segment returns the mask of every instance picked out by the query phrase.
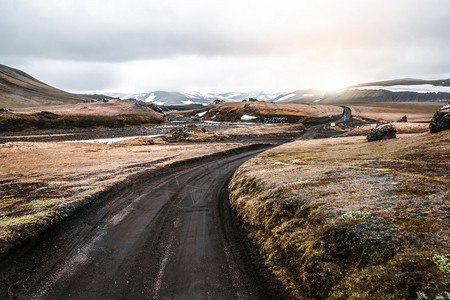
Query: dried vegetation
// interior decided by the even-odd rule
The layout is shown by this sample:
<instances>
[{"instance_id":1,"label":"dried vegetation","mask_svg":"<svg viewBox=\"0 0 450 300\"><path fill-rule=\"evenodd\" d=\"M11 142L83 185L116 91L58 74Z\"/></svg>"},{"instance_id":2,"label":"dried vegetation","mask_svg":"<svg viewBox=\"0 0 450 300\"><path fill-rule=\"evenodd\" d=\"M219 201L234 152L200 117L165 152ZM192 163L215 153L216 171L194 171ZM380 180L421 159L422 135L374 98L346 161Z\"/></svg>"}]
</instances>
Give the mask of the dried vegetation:
<instances>
[{"instance_id":1,"label":"dried vegetation","mask_svg":"<svg viewBox=\"0 0 450 300\"><path fill-rule=\"evenodd\" d=\"M280 146L259 155L239 168L229 185L230 201L273 270L284 282L295 297L301 299L416 299L419 294L434 300L450 291L449 261L450 235L449 178L450 130L436 134L419 134L399 135L398 139L369 143L365 141L365 137L349 137L300 141Z\"/></svg>"},{"instance_id":2,"label":"dried vegetation","mask_svg":"<svg viewBox=\"0 0 450 300\"><path fill-rule=\"evenodd\" d=\"M39 143L17 142L0 144L0 206L0 255L21 241L32 236L65 216L68 208L74 207L86 200L133 175L143 171L151 172L163 166L176 161L202 156L244 145L243 144L223 143L215 143L201 144L197 143L165 145L157 143L149 146L148 139L138 138L109 145L88 143L67 143L59 142Z\"/></svg>"}]
</instances>

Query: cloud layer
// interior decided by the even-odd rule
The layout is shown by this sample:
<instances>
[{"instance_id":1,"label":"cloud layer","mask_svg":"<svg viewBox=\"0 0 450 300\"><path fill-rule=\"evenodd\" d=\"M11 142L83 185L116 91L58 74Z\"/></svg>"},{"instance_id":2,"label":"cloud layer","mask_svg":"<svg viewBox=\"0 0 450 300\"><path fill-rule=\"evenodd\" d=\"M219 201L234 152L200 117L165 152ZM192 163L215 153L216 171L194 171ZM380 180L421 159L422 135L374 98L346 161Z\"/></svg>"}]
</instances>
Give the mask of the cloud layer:
<instances>
[{"instance_id":1,"label":"cloud layer","mask_svg":"<svg viewBox=\"0 0 450 300\"><path fill-rule=\"evenodd\" d=\"M358 0L282 1L87 1L29 0L29 1L0 1L2 16L0 20L0 63L23 69L35 76L56 86L74 91L112 89L149 90L159 89L180 90L192 88L200 89L241 90L260 89L286 91L303 87L348 84L363 81L407 76L429 78L450 76L450 58L447 54L450 44L450 2L445 0L362 1Z\"/></svg>"}]
</instances>

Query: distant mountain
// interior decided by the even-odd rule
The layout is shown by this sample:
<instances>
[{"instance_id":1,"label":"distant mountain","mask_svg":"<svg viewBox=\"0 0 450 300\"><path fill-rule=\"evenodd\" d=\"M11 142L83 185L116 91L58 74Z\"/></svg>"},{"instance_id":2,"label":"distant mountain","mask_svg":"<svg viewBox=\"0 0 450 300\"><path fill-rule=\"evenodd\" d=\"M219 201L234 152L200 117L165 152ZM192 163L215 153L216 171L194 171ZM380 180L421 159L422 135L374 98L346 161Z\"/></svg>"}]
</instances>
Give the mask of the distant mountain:
<instances>
[{"instance_id":1,"label":"distant mountain","mask_svg":"<svg viewBox=\"0 0 450 300\"><path fill-rule=\"evenodd\" d=\"M153 91L155 92L129 94L121 93L104 93L109 96L122 99L134 99L145 102L151 102L160 105L168 106L175 105L204 104L209 104L217 99L227 101L238 101L247 100L250 98L255 98L259 100L270 101L280 95L279 93L261 92L228 92L224 93L218 92L209 92L205 93L201 92L179 92Z\"/></svg>"},{"instance_id":2,"label":"distant mountain","mask_svg":"<svg viewBox=\"0 0 450 300\"><path fill-rule=\"evenodd\" d=\"M106 97L102 95L82 95L69 93L46 84L40 81L26 73L20 70L16 69L0 64L0 108L9 108L28 107L76 103L91 100L96 97Z\"/></svg>"},{"instance_id":3,"label":"distant mountain","mask_svg":"<svg viewBox=\"0 0 450 300\"><path fill-rule=\"evenodd\" d=\"M325 103L365 102L445 102L450 101L450 79L434 80L429 80L413 79L407 78L358 84L335 91L322 91L311 89L298 90L275 98L272 102L285 102L308 103L316 102Z\"/></svg>"},{"instance_id":4,"label":"distant mountain","mask_svg":"<svg viewBox=\"0 0 450 300\"><path fill-rule=\"evenodd\" d=\"M399 86L408 85L408 86L415 85L430 85L439 86L450 87L450 79L434 80L427 80L411 78L404 78L402 79L398 79L382 81L372 82L359 84L347 87L346 89L353 88L363 87L382 86L396 86L401 85Z\"/></svg>"}]
</instances>

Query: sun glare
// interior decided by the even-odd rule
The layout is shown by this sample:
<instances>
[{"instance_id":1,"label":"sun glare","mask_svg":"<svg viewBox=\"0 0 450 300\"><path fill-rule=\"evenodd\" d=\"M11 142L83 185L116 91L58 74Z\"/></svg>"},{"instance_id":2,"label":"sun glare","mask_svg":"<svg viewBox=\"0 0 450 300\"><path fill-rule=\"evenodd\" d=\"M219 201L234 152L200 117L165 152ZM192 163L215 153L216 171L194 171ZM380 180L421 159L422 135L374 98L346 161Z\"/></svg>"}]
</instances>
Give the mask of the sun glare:
<instances>
[{"instance_id":1,"label":"sun glare","mask_svg":"<svg viewBox=\"0 0 450 300\"><path fill-rule=\"evenodd\" d=\"M342 81L338 79L325 79L325 80L318 82L315 88L322 91L326 91L329 92L338 90L345 86L343 82L344 81Z\"/></svg>"}]
</instances>

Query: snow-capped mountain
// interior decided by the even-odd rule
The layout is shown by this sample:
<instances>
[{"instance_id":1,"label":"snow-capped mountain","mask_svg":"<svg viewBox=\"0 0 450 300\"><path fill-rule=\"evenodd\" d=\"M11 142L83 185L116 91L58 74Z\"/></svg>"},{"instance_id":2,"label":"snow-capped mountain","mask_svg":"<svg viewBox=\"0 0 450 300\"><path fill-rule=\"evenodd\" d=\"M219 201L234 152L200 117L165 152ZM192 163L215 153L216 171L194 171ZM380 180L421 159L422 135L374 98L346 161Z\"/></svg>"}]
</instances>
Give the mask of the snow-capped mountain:
<instances>
[{"instance_id":1,"label":"snow-capped mountain","mask_svg":"<svg viewBox=\"0 0 450 300\"><path fill-rule=\"evenodd\" d=\"M128 94L124 93L102 93L115 98L126 99L134 99L145 102L151 102L160 105L178 105L201 104L209 104L215 100L232 101L238 101L247 100L250 98L255 98L259 100L268 101L278 97L281 93L257 91L253 92L178 92L156 91L145 93L132 93Z\"/></svg>"},{"instance_id":2,"label":"snow-capped mountain","mask_svg":"<svg viewBox=\"0 0 450 300\"><path fill-rule=\"evenodd\" d=\"M298 90L287 94L281 95L273 99L273 102L288 102L307 103L318 102L322 103L355 102L424 102L428 101L433 102L445 102L450 100L450 79L436 80L404 79L391 80L367 83L351 86L334 91L323 91L312 89L308 89Z\"/></svg>"}]
</instances>

